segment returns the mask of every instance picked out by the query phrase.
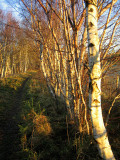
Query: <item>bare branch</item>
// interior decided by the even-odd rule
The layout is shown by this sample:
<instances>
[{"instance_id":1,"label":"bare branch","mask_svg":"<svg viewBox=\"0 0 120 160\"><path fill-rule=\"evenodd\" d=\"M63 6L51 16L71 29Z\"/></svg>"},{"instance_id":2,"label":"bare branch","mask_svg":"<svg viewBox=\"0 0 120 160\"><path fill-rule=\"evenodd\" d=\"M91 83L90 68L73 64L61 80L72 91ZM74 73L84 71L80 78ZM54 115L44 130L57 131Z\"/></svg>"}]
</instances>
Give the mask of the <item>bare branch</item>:
<instances>
[{"instance_id":1,"label":"bare branch","mask_svg":"<svg viewBox=\"0 0 120 160\"><path fill-rule=\"evenodd\" d=\"M109 109L108 114L106 119L105 126L107 127L109 119L110 114L116 100L120 98L120 94L118 94L114 99L110 108Z\"/></svg>"},{"instance_id":2,"label":"bare branch","mask_svg":"<svg viewBox=\"0 0 120 160\"><path fill-rule=\"evenodd\" d=\"M104 12L110 8L111 4L111 1L110 3L105 6L105 7L101 9L98 15L98 19L101 15L103 15ZM112 0L112 4L114 5L118 0Z\"/></svg>"}]
</instances>

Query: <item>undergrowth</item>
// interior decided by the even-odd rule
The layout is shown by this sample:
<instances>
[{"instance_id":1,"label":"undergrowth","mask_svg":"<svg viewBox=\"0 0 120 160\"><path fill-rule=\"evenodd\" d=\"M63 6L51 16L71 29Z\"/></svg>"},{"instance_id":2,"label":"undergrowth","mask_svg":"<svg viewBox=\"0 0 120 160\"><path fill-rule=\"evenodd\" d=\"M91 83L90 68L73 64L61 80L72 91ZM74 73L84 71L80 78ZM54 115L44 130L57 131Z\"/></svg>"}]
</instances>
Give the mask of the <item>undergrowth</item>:
<instances>
[{"instance_id":1,"label":"undergrowth","mask_svg":"<svg viewBox=\"0 0 120 160\"><path fill-rule=\"evenodd\" d=\"M96 146L95 142L90 134L89 137L85 132L80 134L74 122L69 119L64 101L59 98L55 99L51 96L49 92L45 81L41 73L32 72L28 74L22 74L18 76L14 77L5 78L0 80L0 112L2 116L0 118L3 129L5 124L9 121L8 115L11 116L12 110L15 110L14 107L18 107L13 103L17 103L14 101L20 101L19 105L21 109L20 109L18 113L13 114L13 117L17 122L19 129L19 133L18 137L19 141L19 148L15 154L14 152L11 159L26 160L96 160L100 160ZM119 150L119 128L118 123L110 122L107 128L110 135L111 136L110 141L115 154L119 157L119 155L115 149ZM0 148L2 151L7 150L6 145L11 142L9 136L4 134L8 134L3 132L5 131L0 130L1 139L5 141L4 138L6 136L6 142L2 142ZM29 76L29 78L25 85L21 91L20 90L24 82ZM4 152L0 159L4 159L3 157L6 153L6 151ZM116 115L115 107L113 111ZM118 131L116 134L115 132L118 127ZM23 96L20 99L19 95ZM18 93L18 97L16 96ZM11 112L10 114L7 113Z\"/></svg>"},{"instance_id":2,"label":"undergrowth","mask_svg":"<svg viewBox=\"0 0 120 160\"><path fill-rule=\"evenodd\" d=\"M52 98L44 81L37 78L33 78L27 83L29 83L26 87L25 98L24 96L25 101L23 103L22 112L21 117L22 115L22 124L19 125L21 136L21 142L22 146L23 154L26 155L26 159L42 160L53 159L51 160L64 159L75 159L75 154L74 147L72 143L73 138L72 140L68 142L67 132L66 117L67 114L64 102L60 101L56 107L56 101Z\"/></svg>"},{"instance_id":3,"label":"undergrowth","mask_svg":"<svg viewBox=\"0 0 120 160\"><path fill-rule=\"evenodd\" d=\"M25 159L30 160L87 160L91 160L100 159L98 155L97 149L96 149L94 140L89 136L85 133L84 134L80 134L75 124L76 123L72 123L67 112L65 103L59 98L56 99L58 100L53 99L49 92L45 81L41 77L37 75L29 81L28 82L25 89L24 96L24 101L22 105L22 111L21 115L22 119L22 123L19 125L21 136L21 144L22 150L21 155L23 155Z\"/></svg>"}]
</instances>

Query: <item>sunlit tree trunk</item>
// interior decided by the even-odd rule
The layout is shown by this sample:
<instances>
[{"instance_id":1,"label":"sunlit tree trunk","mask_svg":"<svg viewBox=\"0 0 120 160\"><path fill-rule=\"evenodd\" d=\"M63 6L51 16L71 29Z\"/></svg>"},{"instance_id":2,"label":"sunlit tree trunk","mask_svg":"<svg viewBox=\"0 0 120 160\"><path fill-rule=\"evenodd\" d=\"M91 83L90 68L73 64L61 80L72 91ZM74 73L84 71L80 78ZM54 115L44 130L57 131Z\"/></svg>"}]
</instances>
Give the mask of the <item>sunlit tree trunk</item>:
<instances>
[{"instance_id":1,"label":"sunlit tree trunk","mask_svg":"<svg viewBox=\"0 0 120 160\"><path fill-rule=\"evenodd\" d=\"M99 41L97 27L97 20L98 16L97 9L97 0L92 1L86 0L85 0L86 6L86 17L88 36L88 47L89 65L89 104L91 116L93 130L93 134L94 138L97 143L98 148L100 156L104 159L109 160L113 160L115 159L111 149L111 147L109 143L107 134L106 129L104 125L101 107L101 71L100 62L99 45Z\"/></svg>"},{"instance_id":2,"label":"sunlit tree trunk","mask_svg":"<svg viewBox=\"0 0 120 160\"><path fill-rule=\"evenodd\" d=\"M7 43L6 42L8 40L5 40L5 43L2 53L2 65L1 74L1 78L6 77L6 66L7 56L6 53L7 55L6 51L6 47Z\"/></svg>"},{"instance_id":3,"label":"sunlit tree trunk","mask_svg":"<svg viewBox=\"0 0 120 160\"><path fill-rule=\"evenodd\" d=\"M25 51L25 55L24 68L24 72L26 72L28 67L28 49L26 45Z\"/></svg>"},{"instance_id":4,"label":"sunlit tree trunk","mask_svg":"<svg viewBox=\"0 0 120 160\"><path fill-rule=\"evenodd\" d=\"M4 77L6 77L6 61L7 60L3 59L2 69L1 74L2 79Z\"/></svg>"},{"instance_id":5,"label":"sunlit tree trunk","mask_svg":"<svg viewBox=\"0 0 120 160\"><path fill-rule=\"evenodd\" d=\"M60 59L59 52L57 52L57 47L55 42L55 72L58 72L55 74L58 74L60 80ZM55 94L58 96L60 96L60 92L58 79L55 78L54 81L56 81L55 84Z\"/></svg>"}]
</instances>

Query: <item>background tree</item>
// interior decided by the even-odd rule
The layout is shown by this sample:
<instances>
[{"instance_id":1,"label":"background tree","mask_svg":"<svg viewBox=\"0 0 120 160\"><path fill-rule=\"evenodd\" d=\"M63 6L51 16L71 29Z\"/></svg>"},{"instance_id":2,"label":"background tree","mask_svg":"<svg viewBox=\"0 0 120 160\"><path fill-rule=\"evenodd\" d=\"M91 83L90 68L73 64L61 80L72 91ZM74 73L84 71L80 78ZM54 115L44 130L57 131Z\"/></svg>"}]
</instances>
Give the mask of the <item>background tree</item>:
<instances>
[{"instance_id":1,"label":"background tree","mask_svg":"<svg viewBox=\"0 0 120 160\"><path fill-rule=\"evenodd\" d=\"M32 36L31 34L31 39L29 38L28 40L27 36L28 37L27 31L28 32L27 26L26 24L26 29L24 28L23 27L22 23L20 28L20 26L11 13L4 14L1 10L1 33L0 37L1 49L1 77L6 77L6 75L11 75L22 72L26 72L28 69L39 68L39 58L36 57L39 57L38 50L39 50L35 43L35 40L33 43Z\"/></svg>"}]
</instances>

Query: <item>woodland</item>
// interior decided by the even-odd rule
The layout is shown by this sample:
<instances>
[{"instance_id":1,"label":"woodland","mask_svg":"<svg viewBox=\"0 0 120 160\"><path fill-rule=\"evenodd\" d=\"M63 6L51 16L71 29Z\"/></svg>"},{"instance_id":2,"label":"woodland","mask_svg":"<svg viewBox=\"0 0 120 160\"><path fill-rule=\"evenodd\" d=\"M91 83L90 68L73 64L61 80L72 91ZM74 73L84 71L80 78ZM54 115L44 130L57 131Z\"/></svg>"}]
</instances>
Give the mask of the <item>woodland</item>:
<instances>
[{"instance_id":1,"label":"woodland","mask_svg":"<svg viewBox=\"0 0 120 160\"><path fill-rule=\"evenodd\" d=\"M6 3L14 8L20 17L15 16L12 11L5 11L0 8L0 153L0 159L5 160L98 160L102 159L109 160L118 160L120 156L120 15L120 0L14 0L6 1Z\"/></svg>"}]
</instances>

